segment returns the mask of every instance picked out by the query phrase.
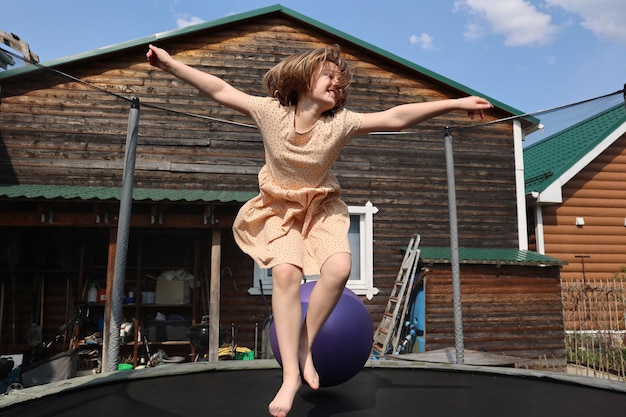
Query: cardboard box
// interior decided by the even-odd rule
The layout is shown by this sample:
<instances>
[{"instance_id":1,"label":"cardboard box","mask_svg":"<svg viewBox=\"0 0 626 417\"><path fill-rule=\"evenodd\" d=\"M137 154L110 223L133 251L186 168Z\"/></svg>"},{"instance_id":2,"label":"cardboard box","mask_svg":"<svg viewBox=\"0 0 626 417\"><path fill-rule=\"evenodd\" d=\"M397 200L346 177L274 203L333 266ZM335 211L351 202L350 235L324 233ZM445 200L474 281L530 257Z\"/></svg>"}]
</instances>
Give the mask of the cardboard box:
<instances>
[{"instance_id":1,"label":"cardboard box","mask_svg":"<svg viewBox=\"0 0 626 417\"><path fill-rule=\"evenodd\" d=\"M188 304L190 301L190 289L189 282L185 281L157 279L156 292L155 300L156 304Z\"/></svg>"}]
</instances>

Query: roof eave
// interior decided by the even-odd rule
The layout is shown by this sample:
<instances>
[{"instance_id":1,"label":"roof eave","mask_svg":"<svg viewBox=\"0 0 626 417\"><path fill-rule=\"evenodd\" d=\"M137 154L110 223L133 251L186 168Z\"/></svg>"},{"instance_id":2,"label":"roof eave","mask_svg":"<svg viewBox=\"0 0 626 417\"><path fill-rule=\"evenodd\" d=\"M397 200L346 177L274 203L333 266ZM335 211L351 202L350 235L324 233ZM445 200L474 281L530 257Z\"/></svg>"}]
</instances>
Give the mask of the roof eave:
<instances>
[{"instance_id":1,"label":"roof eave","mask_svg":"<svg viewBox=\"0 0 626 417\"><path fill-rule=\"evenodd\" d=\"M121 187L115 187L31 184L9 184L0 186L0 200L53 200L76 201L119 201L121 197ZM133 200L137 202L162 202L166 201L171 202L204 203L210 202L235 203L243 203L255 196L257 192L215 190L161 189L133 188Z\"/></svg>"},{"instance_id":2,"label":"roof eave","mask_svg":"<svg viewBox=\"0 0 626 417\"><path fill-rule=\"evenodd\" d=\"M588 150L582 150L582 153L577 158L575 163L560 173L553 176L534 190L539 193L537 200L538 203L562 203L562 187L588 165L603 152L623 135L626 134L626 120L616 128L614 126L608 129L610 132L606 137L592 148Z\"/></svg>"}]
</instances>

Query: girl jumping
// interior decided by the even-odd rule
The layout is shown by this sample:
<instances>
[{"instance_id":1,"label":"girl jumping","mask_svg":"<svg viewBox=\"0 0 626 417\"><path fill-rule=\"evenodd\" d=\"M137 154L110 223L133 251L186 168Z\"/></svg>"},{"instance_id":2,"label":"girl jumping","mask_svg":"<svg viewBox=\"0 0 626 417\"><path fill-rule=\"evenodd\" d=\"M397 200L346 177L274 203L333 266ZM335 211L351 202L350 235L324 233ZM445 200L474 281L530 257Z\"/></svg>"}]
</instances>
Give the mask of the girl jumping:
<instances>
[{"instance_id":1,"label":"girl jumping","mask_svg":"<svg viewBox=\"0 0 626 417\"><path fill-rule=\"evenodd\" d=\"M146 57L151 64L190 84L215 101L251 117L260 130L265 150L265 163L258 175L260 193L241 208L233 226L236 243L262 268L272 270L273 289L272 300L273 318L282 361L283 383L269 406L270 415L281 417L288 415L303 378L313 390L319 389L319 379L311 354L311 348L316 336L338 301L350 274L351 258L348 240L349 217L347 207L340 198L340 185L330 169L350 137L376 131L400 131L430 118L456 110L467 111L470 117L480 116L492 106L486 99L473 96L463 98L406 104L371 113L356 113L345 108L352 76L350 66L337 47L325 47L288 57L267 72L262 81L269 96L263 97L249 95L219 78L191 67L174 59L163 49L150 45ZM307 313L303 323L299 292L303 275L320 274L310 297Z\"/></svg>"}]
</instances>

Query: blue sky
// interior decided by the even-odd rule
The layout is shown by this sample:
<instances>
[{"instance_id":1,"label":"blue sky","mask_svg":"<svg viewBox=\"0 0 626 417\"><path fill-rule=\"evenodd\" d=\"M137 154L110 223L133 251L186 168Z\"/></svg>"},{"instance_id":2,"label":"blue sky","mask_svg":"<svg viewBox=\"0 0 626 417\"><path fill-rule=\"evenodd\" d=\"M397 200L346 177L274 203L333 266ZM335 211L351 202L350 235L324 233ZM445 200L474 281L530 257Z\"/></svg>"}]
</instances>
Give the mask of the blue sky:
<instances>
[{"instance_id":1,"label":"blue sky","mask_svg":"<svg viewBox=\"0 0 626 417\"><path fill-rule=\"evenodd\" d=\"M15 33L28 43L43 62L150 35L279 3L295 11L399 56L524 112L531 113L596 97L623 89L626 77L626 0L361 0L357 1L323 0L241 0L221 1L199 0L57 0L51 1L21 0L6 2L0 7L0 30ZM530 136L529 142L542 138L621 99L616 97L579 108L540 117L547 129Z\"/></svg>"}]
</instances>

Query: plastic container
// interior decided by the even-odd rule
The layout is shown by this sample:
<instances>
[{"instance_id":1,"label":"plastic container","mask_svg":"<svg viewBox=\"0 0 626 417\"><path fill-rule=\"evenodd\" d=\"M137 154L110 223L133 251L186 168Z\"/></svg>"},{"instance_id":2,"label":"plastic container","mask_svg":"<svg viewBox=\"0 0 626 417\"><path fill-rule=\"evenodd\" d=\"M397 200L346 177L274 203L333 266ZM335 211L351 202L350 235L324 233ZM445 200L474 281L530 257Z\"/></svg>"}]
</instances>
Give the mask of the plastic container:
<instances>
[{"instance_id":1,"label":"plastic container","mask_svg":"<svg viewBox=\"0 0 626 417\"><path fill-rule=\"evenodd\" d=\"M248 351L242 352L237 351L235 355L235 359L238 360L254 360L255 352L252 350Z\"/></svg>"},{"instance_id":2,"label":"plastic container","mask_svg":"<svg viewBox=\"0 0 626 417\"><path fill-rule=\"evenodd\" d=\"M106 300L106 289L104 288L102 288L98 291L97 296L97 303L104 304Z\"/></svg>"},{"instance_id":3,"label":"plastic container","mask_svg":"<svg viewBox=\"0 0 626 417\"><path fill-rule=\"evenodd\" d=\"M92 282L87 295L87 302L90 303L96 303L98 298L98 287L96 281Z\"/></svg>"},{"instance_id":4,"label":"plastic container","mask_svg":"<svg viewBox=\"0 0 626 417\"><path fill-rule=\"evenodd\" d=\"M143 304L155 304L155 296L157 294L153 291L143 291L145 292L141 292L141 299Z\"/></svg>"}]
</instances>

